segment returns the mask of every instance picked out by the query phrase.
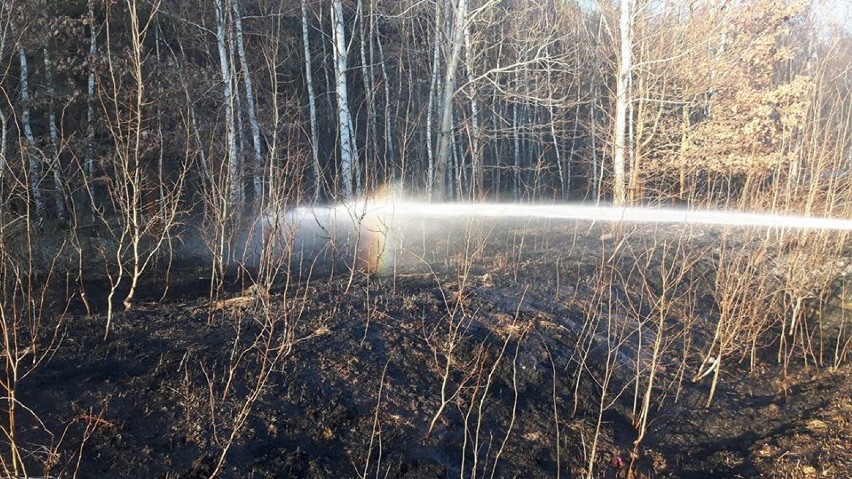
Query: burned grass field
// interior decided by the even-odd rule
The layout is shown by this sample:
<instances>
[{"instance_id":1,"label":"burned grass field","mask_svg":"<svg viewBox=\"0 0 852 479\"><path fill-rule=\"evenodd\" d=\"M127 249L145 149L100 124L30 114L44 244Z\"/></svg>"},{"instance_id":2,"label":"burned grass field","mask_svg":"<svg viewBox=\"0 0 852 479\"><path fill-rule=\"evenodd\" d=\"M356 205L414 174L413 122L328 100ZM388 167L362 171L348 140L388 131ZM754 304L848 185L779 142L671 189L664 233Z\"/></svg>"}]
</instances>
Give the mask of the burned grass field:
<instances>
[{"instance_id":1,"label":"burned grass field","mask_svg":"<svg viewBox=\"0 0 852 479\"><path fill-rule=\"evenodd\" d=\"M263 261L259 267L233 270L212 299L204 267L189 254L175 255L167 294L162 274L141 283L134 308L113 313L111 330L105 340L103 308L86 315L72 287L70 304L44 315L44 328L56 328L46 355L19 350L22 375L17 379L14 436L4 441L34 477L394 477L398 478L463 477L848 477L852 472L852 377L846 276L849 266L844 234L724 227L464 218L419 218L395 224L392 241L383 242L379 271L350 269L352 251L332 246L321 261L290 252L291 262ZM102 286L94 275L82 284L92 290Z\"/></svg>"}]
</instances>

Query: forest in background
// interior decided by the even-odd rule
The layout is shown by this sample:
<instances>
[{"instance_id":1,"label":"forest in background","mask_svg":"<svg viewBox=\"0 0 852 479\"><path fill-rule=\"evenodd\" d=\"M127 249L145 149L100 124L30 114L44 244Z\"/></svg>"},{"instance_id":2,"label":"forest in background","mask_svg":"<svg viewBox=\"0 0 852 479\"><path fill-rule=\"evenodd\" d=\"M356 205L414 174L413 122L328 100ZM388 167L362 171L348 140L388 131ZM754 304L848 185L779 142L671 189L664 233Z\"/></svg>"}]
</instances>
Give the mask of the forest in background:
<instances>
[{"instance_id":1,"label":"forest in background","mask_svg":"<svg viewBox=\"0 0 852 479\"><path fill-rule=\"evenodd\" d=\"M4 209L65 223L71 216L86 224L134 211L173 218L202 205L205 212L267 207L274 201L338 200L375 192L389 183L414 195L433 199L608 200L616 203L679 202L789 208L791 202L810 211L835 190L850 161L850 103L852 41L847 30L818 21L818 6L807 0L577 2L564 0L348 1L121 1L5 1L0 9L0 181Z\"/></svg>"}]
</instances>

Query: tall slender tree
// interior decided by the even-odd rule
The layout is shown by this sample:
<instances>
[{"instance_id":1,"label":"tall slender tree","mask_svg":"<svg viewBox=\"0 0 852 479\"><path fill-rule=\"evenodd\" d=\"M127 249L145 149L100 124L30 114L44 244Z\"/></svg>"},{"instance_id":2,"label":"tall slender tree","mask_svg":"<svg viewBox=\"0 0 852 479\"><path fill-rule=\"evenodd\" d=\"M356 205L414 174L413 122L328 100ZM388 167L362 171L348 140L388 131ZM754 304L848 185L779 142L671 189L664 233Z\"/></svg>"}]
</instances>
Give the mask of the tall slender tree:
<instances>
[{"instance_id":1,"label":"tall slender tree","mask_svg":"<svg viewBox=\"0 0 852 479\"><path fill-rule=\"evenodd\" d=\"M312 69L313 69L309 38L309 24L307 6L307 0L300 0L301 12L301 31L304 55L304 63L308 100L309 104L310 132L313 181L313 197L315 201L318 200L322 192L322 171L319 159L319 140L316 101Z\"/></svg>"},{"instance_id":2,"label":"tall slender tree","mask_svg":"<svg viewBox=\"0 0 852 479\"><path fill-rule=\"evenodd\" d=\"M20 97L22 108L21 120L26 143L30 151L28 152L29 178L29 185L30 193L39 222L44 221L45 211L40 184L41 182L41 169L39 159L35 153L37 149L34 134L32 130L28 65L26 52L21 38L17 38L17 44L20 72Z\"/></svg>"},{"instance_id":3,"label":"tall slender tree","mask_svg":"<svg viewBox=\"0 0 852 479\"><path fill-rule=\"evenodd\" d=\"M256 111L255 88L247 56L245 44L241 10L239 0L231 0L234 22L237 51L242 71L242 77L245 89L245 99L252 139L253 152L252 183L255 202L259 202L263 195L262 186L263 157L261 139L261 131Z\"/></svg>"},{"instance_id":4,"label":"tall slender tree","mask_svg":"<svg viewBox=\"0 0 852 479\"><path fill-rule=\"evenodd\" d=\"M53 74L53 66L50 59L49 51L47 47L43 47L43 61L48 100L48 118L49 140L50 148L48 161L54 185L54 199L55 213L60 221L64 221L68 218L66 212L65 191L61 162L60 161L60 144L59 131L56 122L56 112L54 103L56 94L54 85Z\"/></svg>"},{"instance_id":5,"label":"tall slender tree","mask_svg":"<svg viewBox=\"0 0 852 479\"><path fill-rule=\"evenodd\" d=\"M629 92L630 75L632 70L632 46L631 31L632 23L631 0L621 0L620 5L619 27L620 39L620 52L618 64L614 129L613 182L613 203L617 206L622 206L626 204L625 154L627 146L627 115L628 105L630 101Z\"/></svg>"},{"instance_id":6,"label":"tall slender tree","mask_svg":"<svg viewBox=\"0 0 852 479\"><path fill-rule=\"evenodd\" d=\"M353 197L355 193L360 193L353 185L353 170L355 170L356 182L358 182L358 154L355 144L354 131L349 106L347 82L347 62L348 50L345 33L342 0L333 0L331 14L333 34L334 69L337 98L338 123L340 146L341 178L343 189L343 196L348 199Z\"/></svg>"},{"instance_id":7,"label":"tall slender tree","mask_svg":"<svg viewBox=\"0 0 852 479\"><path fill-rule=\"evenodd\" d=\"M216 35L225 110L225 120L227 152L227 175L228 199L231 207L237 206L241 200L242 175L240 166L237 143L237 134L235 120L233 71L228 45L229 19L229 10L225 4L228 0L215 0L216 30Z\"/></svg>"},{"instance_id":8,"label":"tall slender tree","mask_svg":"<svg viewBox=\"0 0 852 479\"><path fill-rule=\"evenodd\" d=\"M453 139L453 102L456 91L456 74L464 41L465 24L467 20L467 0L457 0L452 6L452 17L449 54L446 58L442 96L439 106L440 120L434 175L435 199L442 200L447 198L447 168L450 158Z\"/></svg>"}]
</instances>

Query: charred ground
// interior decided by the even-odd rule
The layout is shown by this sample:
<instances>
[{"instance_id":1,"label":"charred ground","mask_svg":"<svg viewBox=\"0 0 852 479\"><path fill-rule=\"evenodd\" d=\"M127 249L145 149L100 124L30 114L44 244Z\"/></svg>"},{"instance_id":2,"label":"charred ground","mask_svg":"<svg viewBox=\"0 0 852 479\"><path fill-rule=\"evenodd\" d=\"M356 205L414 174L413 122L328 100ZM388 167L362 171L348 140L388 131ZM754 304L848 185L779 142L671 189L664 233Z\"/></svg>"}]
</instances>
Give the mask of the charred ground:
<instances>
[{"instance_id":1,"label":"charred ground","mask_svg":"<svg viewBox=\"0 0 852 479\"><path fill-rule=\"evenodd\" d=\"M141 291L148 301L115 316L109 338L103 339L104 316L76 314L80 305L72 304L61 326L60 340L48 360L19 381L20 402L35 414L21 415L18 437L34 474L86 477L261 477L584 477L681 477L848 477L852 472L852 372L834 346L849 336L842 291L844 265L838 266L825 293L809 303L807 342L777 360L779 322L768 323L752 347L731 346L712 404L706 408L712 375L693 380L703 368L724 308L719 305L719 266L729 244L753 256L767 253L750 243L745 229L723 231L675 226L650 226L453 220L436 229L427 221L409 224L396 243L393 261L381 274L368 275L338 267L307 278L279 274L269 288L230 285L211 303L202 270L179 260L166 299L160 300L162 281L150 281ZM645 436L637 448L637 405L644 396L651 366L655 369ZM665 311L662 330L654 326L660 296L684 303ZM667 297L662 272L676 270L680 287ZM785 245L764 259L779 268L791 246ZM657 360L648 356L658 331L663 335ZM762 309L776 309L775 298L762 298Z\"/></svg>"}]
</instances>

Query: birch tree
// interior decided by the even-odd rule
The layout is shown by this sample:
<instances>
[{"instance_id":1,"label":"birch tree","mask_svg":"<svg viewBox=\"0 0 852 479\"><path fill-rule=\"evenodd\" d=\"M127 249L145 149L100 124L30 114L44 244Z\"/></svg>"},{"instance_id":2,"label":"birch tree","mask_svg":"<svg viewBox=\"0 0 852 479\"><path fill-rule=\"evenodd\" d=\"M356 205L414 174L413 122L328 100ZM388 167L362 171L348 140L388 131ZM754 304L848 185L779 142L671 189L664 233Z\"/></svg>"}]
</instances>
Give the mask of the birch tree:
<instances>
[{"instance_id":1,"label":"birch tree","mask_svg":"<svg viewBox=\"0 0 852 479\"><path fill-rule=\"evenodd\" d=\"M479 109L478 93L474 77L474 59L472 53L472 38L469 23L464 26L465 53L468 88L469 88L468 97L470 102L471 112L470 139L471 161L471 183L469 186L471 196L479 196L482 186L482 176L480 142Z\"/></svg>"},{"instance_id":2,"label":"birch tree","mask_svg":"<svg viewBox=\"0 0 852 479\"><path fill-rule=\"evenodd\" d=\"M252 139L254 164L252 179L254 201L259 201L262 197L262 179L261 174L263 166L260 126L257 117L255 95L252 77L247 58L239 0L231 0L236 38L237 50L242 72L243 81L245 86L245 97Z\"/></svg>"},{"instance_id":3,"label":"birch tree","mask_svg":"<svg viewBox=\"0 0 852 479\"><path fill-rule=\"evenodd\" d=\"M0 110L0 191L2 191L4 174L6 169L7 147L7 143L8 119L2 108Z\"/></svg>"},{"instance_id":4,"label":"birch tree","mask_svg":"<svg viewBox=\"0 0 852 479\"><path fill-rule=\"evenodd\" d=\"M367 135L368 139L365 143L364 156L365 167L369 173L366 177L367 182L372 177L378 177L377 157L378 151L374 81L375 72L373 65L375 56L373 43L374 29L373 20L374 14L372 1L370 5L370 12L366 14L363 0L357 0L357 6L360 42L361 74L364 87ZM369 43L369 58L367 52Z\"/></svg>"},{"instance_id":5,"label":"birch tree","mask_svg":"<svg viewBox=\"0 0 852 479\"><path fill-rule=\"evenodd\" d=\"M449 55L446 61L446 66L440 110L440 124L434 172L435 199L441 200L446 199L447 193L446 174L448 161L450 156L453 137L453 103L456 87L456 72L459 62L464 41L465 22L467 21L467 0L458 0L453 7L453 16L449 41L451 46Z\"/></svg>"},{"instance_id":6,"label":"birch tree","mask_svg":"<svg viewBox=\"0 0 852 479\"><path fill-rule=\"evenodd\" d=\"M225 111L227 154L227 171L228 201L231 207L237 206L241 199L241 190L242 178L237 146L234 107L233 77L230 56L228 50L228 10L222 0L215 0L216 26L216 34L224 101Z\"/></svg>"},{"instance_id":7,"label":"birch tree","mask_svg":"<svg viewBox=\"0 0 852 479\"><path fill-rule=\"evenodd\" d=\"M334 0L331 12L333 38L334 68L337 98L338 123L340 146L341 179L343 188L343 196L348 199L353 197L356 192L353 186L353 166L358 165L358 154L354 144L354 131L348 101L347 78L347 56L348 52L345 35L342 0Z\"/></svg>"},{"instance_id":8,"label":"birch tree","mask_svg":"<svg viewBox=\"0 0 852 479\"><path fill-rule=\"evenodd\" d=\"M444 1L435 1L434 18L432 56L432 63L429 94L427 106L426 129L426 140L428 164L427 167L427 179L426 184L427 194L431 199L434 188L434 182L436 177L435 170L436 158L434 154L432 129L433 123L433 115L440 85L440 51L442 39L442 31L441 26L442 10L441 5L447 3Z\"/></svg>"},{"instance_id":9,"label":"birch tree","mask_svg":"<svg viewBox=\"0 0 852 479\"><path fill-rule=\"evenodd\" d=\"M395 157L393 136L394 134L391 122L391 107L390 80L387 69L383 45L380 33L376 27L375 39L379 57L379 62L384 92L384 110L385 150L384 152L385 164L393 164ZM371 1L371 10L375 11L374 1ZM392 175L385 170L386 179ZM375 22L375 17L372 21Z\"/></svg>"},{"instance_id":10,"label":"birch tree","mask_svg":"<svg viewBox=\"0 0 852 479\"><path fill-rule=\"evenodd\" d=\"M96 207L94 195L89 182L94 176L95 163L94 156L95 126L95 92L96 58L98 53L97 44L97 32L95 28L94 0L87 0L87 18L86 20L89 32L89 49L87 69L86 114L86 143L84 152L83 181L87 188L91 203L92 218L94 219L94 211Z\"/></svg>"},{"instance_id":11,"label":"birch tree","mask_svg":"<svg viewBox=\"0 0 852 479\"><path fill-rule=\"evenodd\" d=\"M616 110L614 126L613 187L613 203L617 206L624 206L626 202L625 180L625 160L627 117L627 111L630 100L628 90L631 71L631 41L631 0L620 0L620 19L619 23L620 41L620 51L618 67L616 94Z\"/></svg>"},{"instance_id":12,"label":"birch tree","mask_svg":"<svg viewBox=\"0 0 852 479\"><path fill-rule=\"evenodd\" d=\"M60 157L59 132L56 123L56 113L54 104L55 90L53 79L53 67L51 63L48 48L44 46L43 51L43 60L48 97L48 123L50 144L49 163L54 185L54 197L55 213L60 221L65 221L67 217L65 203L64 185L62 179L62 175Z\"/></svg>"},{"instance_id":13,"label":"birch tree","mask_svg":"<svg viewBox=\"0 0 852 479\"><path fill-rule=\"evenodd\" d=\"M17 46L20 70L20 97L22 108L22 114L21 119L23 130L27 145L31 151L28 153L29 179L29 188L32 199L39 222L43 221L45 215L45 211L40 186L41 174L41 170L37 156L34 153L36 149L35 138L32 129L31 121L28 65L26 53L24 46L21 39L17 37Z\"/></svg>"},{"instance_id":14,"label":"birch tree","mask_svg":"<svg viewBox=\"0 0 852 479\"><path fill-rule=\"evenodd\" d=\"M322 172L319 160L319 143L315 92L313 83L312 62L308 30L308 21L306 0L301 0L301 30L304 52L304 64L306 79L306 83L309 105L311 144L312 164L314 185L313 183L313 197L315 201L318 200L322 190Z\"/></svg>"},{"instance_id":15,"label":"birch tree","mask_svg":"<svg viewBox=\"0 0 852 479\"><path fill-rule=\"evenodd\" d=\"M2 194L4 174L6 169L7 155L7 144L8 118L3 108L0 108L0 194ZM5 56L6 39L7 37L4 22L9 20L6 11L6 4L0 5L0 59ZM0 201L2 201L2 196L0 196Z\"/></svg>"}]
</instances>

